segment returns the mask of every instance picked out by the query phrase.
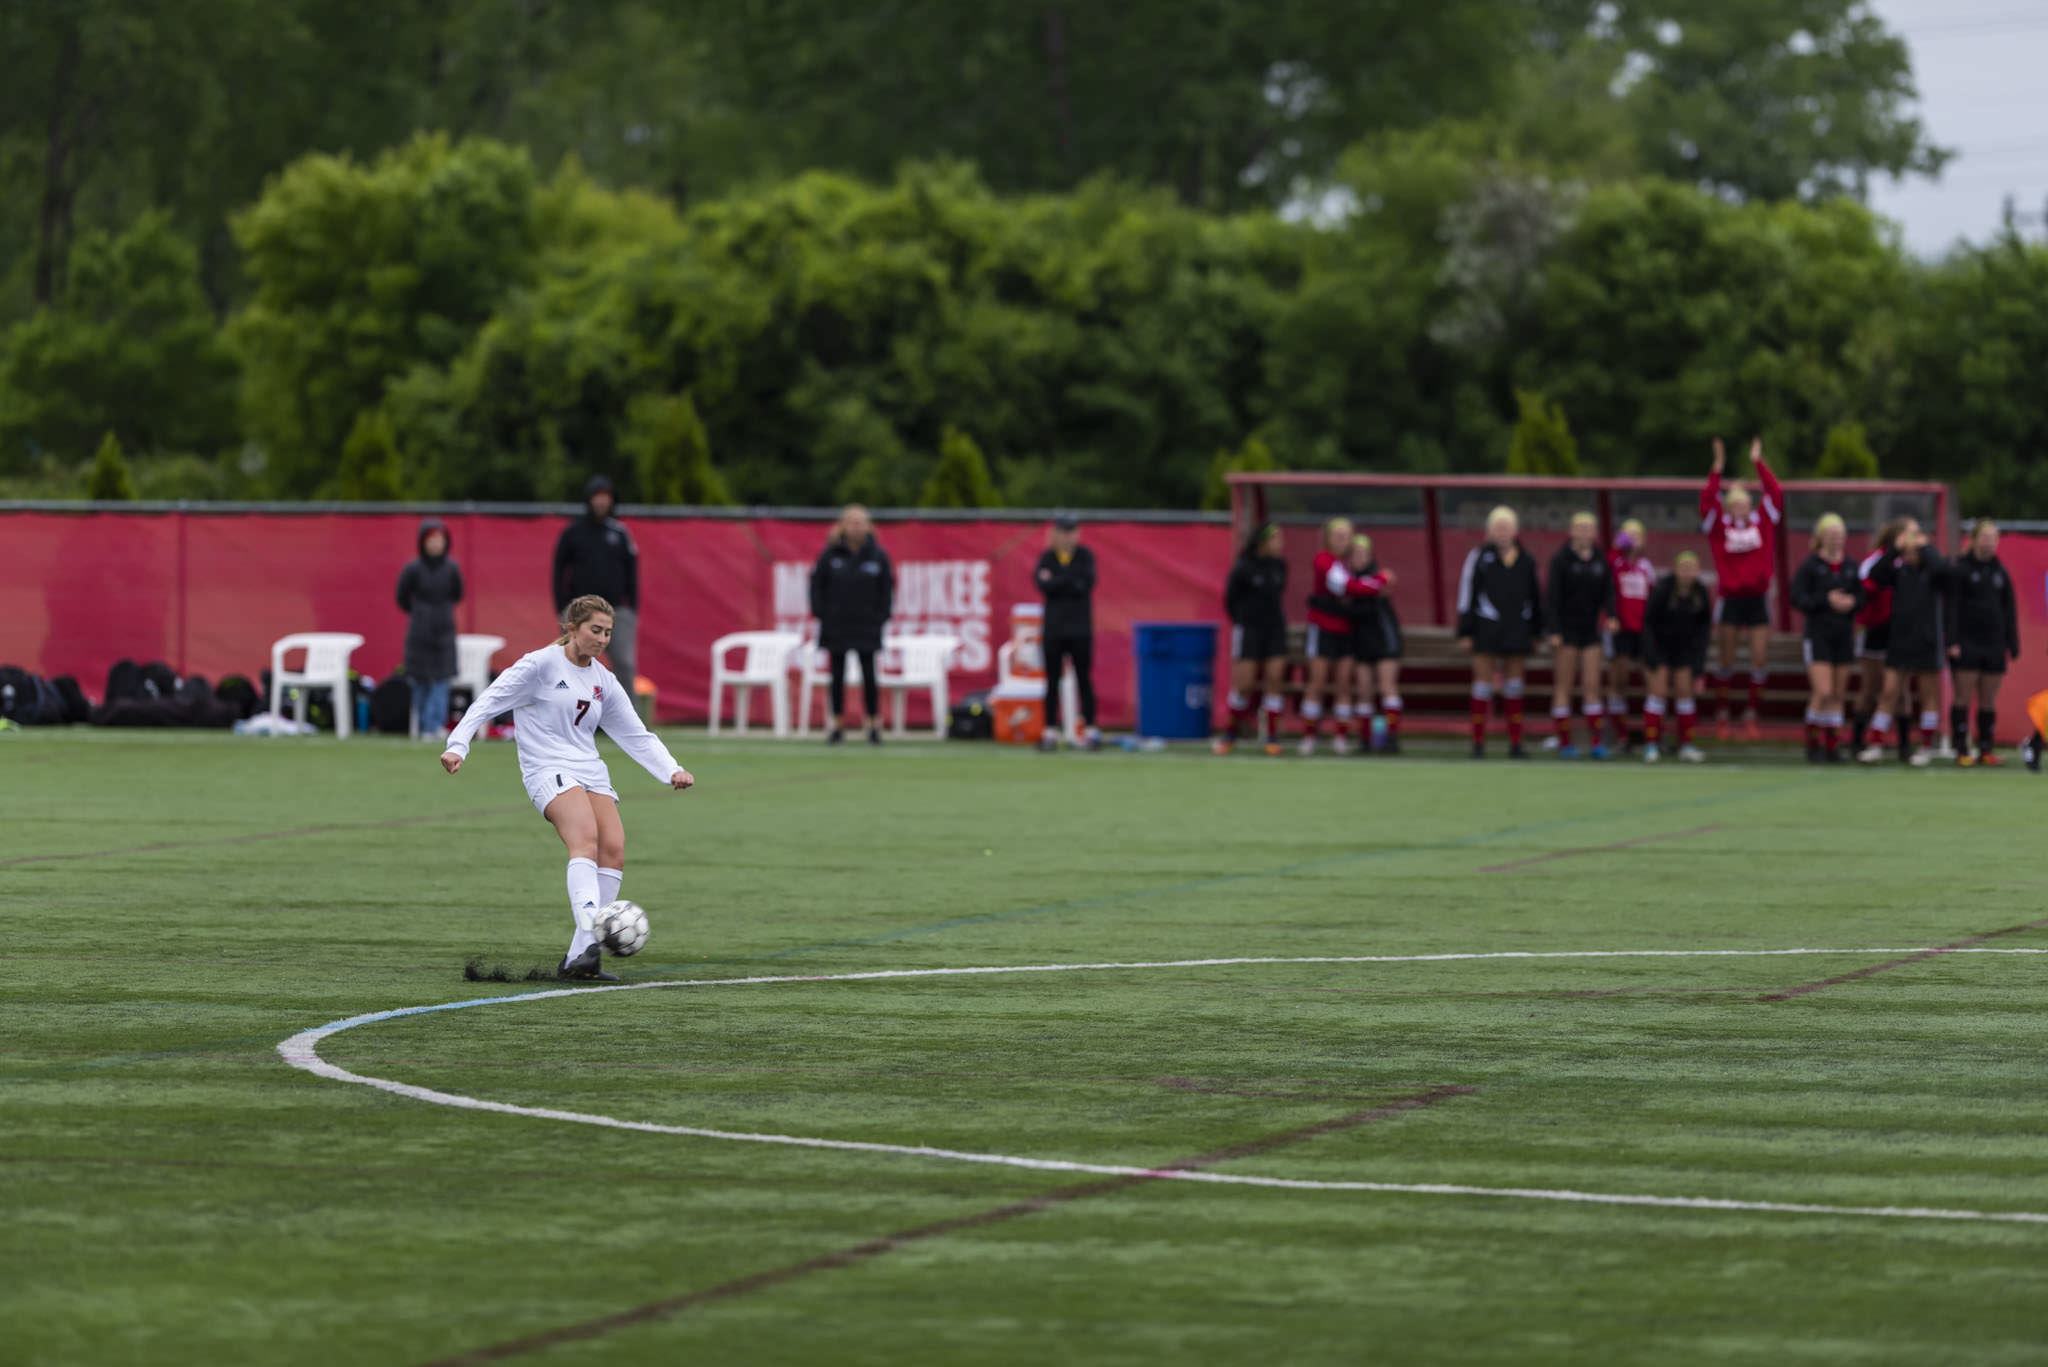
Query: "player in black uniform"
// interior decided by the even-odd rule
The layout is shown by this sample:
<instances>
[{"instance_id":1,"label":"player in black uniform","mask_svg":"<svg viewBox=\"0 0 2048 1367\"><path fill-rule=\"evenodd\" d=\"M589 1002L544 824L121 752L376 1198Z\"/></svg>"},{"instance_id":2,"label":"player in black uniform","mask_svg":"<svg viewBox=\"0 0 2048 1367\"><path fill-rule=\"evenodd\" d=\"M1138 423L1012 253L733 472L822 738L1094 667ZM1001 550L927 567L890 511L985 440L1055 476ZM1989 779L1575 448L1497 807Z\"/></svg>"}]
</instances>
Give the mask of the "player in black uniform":
<instances>
[{"instance_id":1,"label":"player in black uniform","mask_svg":"<svg viewBox=\"0 0 2048 1367\"><path fill-rule=\"evenodd\" d=\"M1706 757L1694 742L1697 715L1696 683L1705 669L1708 645L1714 629L1714 599L1700 578L1700 561L1697 553L1687 550L1675 556L1673 571L1659 579L1646 605L1642 637L1643 659L1647 675L1644 761L1654 763L1661 761L1664 718L1675 710L1680 747L1676 757L1687 763L1701 763Z\"/></svg>"},{"instance_id":2,"label":"player in black uniform","mask_svg":"<svg viewBox=\"0 0 2048 1367\"><path fill-rule=\"evenodd\" d=\"M1571 518L1569 538L1550 561L1547 585L1546 612L1553 655L1554 682L1552 716L1560 758L1576 758L1580 752L1573 743L1571 701L1575 686L1582 696L1592 758L1606 758L1603 681L1604 633L1613 627L1616 613L1615 578L1611 563L1597 542L1598 521L1591 512L1579 512Z\"/></svg>"},{"instance_id":3,"label":"player in black uniform","mask_svg":"<svg viewBox=\"0 0 2048 1367\"><path fill-rule=\"evenodd\" d=\"M1495 677L1499 676L1512 759L1525 758L1523 698L1526 659L1541 636L1544 622L1541 588L1534 560L1520 545L1518 516L1504 505L1488 514L1486 542L1467 555L1459 583L1457 636L1474 657L1471 696L1472 757L1482 758Z\"/></svg>"},{"instance_id":4,"label":"player in black uniform","mask_svg":"<svg viewBox=\"0 0 2048 1367\"><path fill-rule=\"evenodd\" d=\"M1284 597L1287 575L1282 531L1270 522L1252 530L1229 574L1224 595L1227 615L1232 625L1232 667L1228 725L1218 733L1213 747L1216 754L1228 754L1250 723L1256 736L1259 710L1265 713L1268 754L1280 754L1278 736L1288 651Z\"/></svg>"},{"instance_id":5,"label":"player in black uniform","mask_svg":"<svg viewBox=\"0 0 2048 1367\"><path fill-rule=\"evenodd\" d=\"M1938 711L1943 630L1942 611L1948 570L1917 521L1909 520L1899 536L1894 553L1878 560L1867 574L1872 586L1892 591L1892 612L1882 699L1869 727L1869 743L1857 758L1864 763L1878 763L1884 758L1883 736L1897 716L1899 758L1919 768L1930 764L1940 719ZM1911 688L1920 705L1920 747L1911 744L1905 713Z\"/></svg>"},{"instance_id":6,"label":"player in black uniform","mask_svg":"<svg viewBox=\"0 0 2048 1367\"><path fill-rule=\"evenodd\" d=\"M1859 565L1847 558L1847 526L1839 515L1828 513L1816 523L1813 551L1794 574L1791 586L1791 604L1805 616L1804 653L1811 691L1806 714L1806 751L1808 762L1838 762L1847 680L1856 658L1856 617L1865 600Z\"/></svg>"},{"instance_id":7,"label":"player in black uniform","mask_svg":"<svg viewBox=\"0 0 2048 1367\"><path fill-rule=\"evenodd\" d=\"M1395 576L1378 565L1370 536L1355 534L1348 564L1352 572L1350 604L1353 617L1354 679L1354 708L1361 724L1361 754L1375 748L1384 753L1399 753L1404 704L1399 692L1399 676L1405 643L1393 598ZM1383 730L1376 743L1371 730L1376 705Z\"/></svg>"},{"instance_id":8,"label":"player in black uniform","mask_svg":"<svg viewBox=\"0 0 2048 1367\"><path fill-rule=\"evenodd\" d=\"M1979 519L1972 527L1968 551L1952 564L1948 584L1947 621L1953 634L1947 650L1954 688L1949 717L1959 765L2002 766L1995 748L1997 695L2009 661L2019 657L2016 603L2011 576L1997 556L1999 531L1988 519ZM1970 705L1975 700L1978 742L1973 752L1969 743Z\"/></svg>"}]
</instances>

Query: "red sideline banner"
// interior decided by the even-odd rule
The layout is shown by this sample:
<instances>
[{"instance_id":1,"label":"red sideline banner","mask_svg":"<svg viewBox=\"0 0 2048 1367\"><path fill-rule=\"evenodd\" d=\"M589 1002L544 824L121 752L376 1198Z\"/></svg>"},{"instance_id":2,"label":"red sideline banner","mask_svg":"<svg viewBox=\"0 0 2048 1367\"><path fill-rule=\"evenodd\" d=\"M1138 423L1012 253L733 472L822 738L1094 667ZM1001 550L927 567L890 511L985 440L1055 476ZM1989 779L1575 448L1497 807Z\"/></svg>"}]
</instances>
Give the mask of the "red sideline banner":
<instances>
[{"instance_id":1,"label":"red sideline banner","mask_svg":"<svg viewBox=\"0 0 2048 1367\"><path fill-rule=\"evenodd\" d=\"M181 674L258 676L268 666L272 641L298 631L343 631L367 638L354 657L358 670L380 679L399 668L405 621L393 598L400 568L414 555L418 516L392 513L120 512L0 512L0 541L16 593L0 620L0 659L49 676L72 674L96 698L116 659L164 660ZM700 722L707 716L711 643L725 633L769 628L802 629L808 617L808 580L830 524L804 519L625 518L642 559L638 672L656 682L663 721ZM884 523L876 534L896 567L895 631L959 637L952 696L992 685L1013 604L1039 601L1031 571L1047 540L1043 523L980 520ZM1085 523L1082 535L1098 557L1096 680L1104 726L1129 726L1136 710L1130 627L1142 621L1219 621L1222 583L1232 554L1229 529L1219 523ZM497 668L552 637L551 556L565 518L457 512L445 516L467 588L458 627L508 639ZM913 695L913 721L923 718L922 695ZM765 719L765 699L755 698L752 718Z\"/></svg>"}]
</instances>

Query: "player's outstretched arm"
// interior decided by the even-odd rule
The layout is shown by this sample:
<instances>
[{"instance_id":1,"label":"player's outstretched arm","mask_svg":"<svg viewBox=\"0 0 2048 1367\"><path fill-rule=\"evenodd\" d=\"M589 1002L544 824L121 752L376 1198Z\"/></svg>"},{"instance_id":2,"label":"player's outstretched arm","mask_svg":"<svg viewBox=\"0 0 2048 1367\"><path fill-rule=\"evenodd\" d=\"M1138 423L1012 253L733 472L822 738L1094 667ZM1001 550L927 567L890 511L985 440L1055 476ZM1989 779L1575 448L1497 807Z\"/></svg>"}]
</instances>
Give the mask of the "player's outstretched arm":
<instances>
[{"instance_id":1,"label":"player's outstretched arm","mask_svg":"<svg viewBox=\"0 0 2048 1367\"><path fill-rule=\"evenodd\" d=\"M674 758L660 739L642 721L624 688L614 679L614 686L608 689L600 705L600 728L631 757L654 777L679 791L692 786L695 780Z\"/></svg>"}]
</instances>

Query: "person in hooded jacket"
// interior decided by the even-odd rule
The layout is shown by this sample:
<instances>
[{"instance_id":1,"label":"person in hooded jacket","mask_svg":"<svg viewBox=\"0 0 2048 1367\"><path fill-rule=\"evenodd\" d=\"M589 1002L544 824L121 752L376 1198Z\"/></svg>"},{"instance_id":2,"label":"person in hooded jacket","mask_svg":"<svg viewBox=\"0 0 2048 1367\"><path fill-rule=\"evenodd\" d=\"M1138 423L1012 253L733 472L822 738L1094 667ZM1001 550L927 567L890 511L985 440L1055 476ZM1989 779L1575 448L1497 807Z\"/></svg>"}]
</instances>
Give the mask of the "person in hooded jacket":
<instances>
[{"instance_id":1,"label":"person in hooded jacket","mask_svg":"<svg viewBox=\"0 0 2048 1367\"><path fill-rule=\"evenodd\" d=\"M625 525L612 515L615 504L615 487L607 475L593 475L585 486L585 514L564 528L557 542L553 567L553 595L558 616L577 597L594 596L605 599L613 609L613 631L605 656L613 672L629 691L635 687L637 648L638 559L636 546Z\"/></svg>"},{"instance_id":2,"label":"person in hooded jacket","mask_svg":"<svg viewBox=\"0 0 2048 1367\"><path fill-rule=\"evenodd\" d=\"M454 607L462 601L464 589L461 571L451 555L450 535L443 521L429 517L421 522L417 538L417 557L402 569L396 588L397 606L409 616L403 655L403 671L412 689L414 715L421 738L439 741L447 729L451 683L457 672L457 627Z\"/></svg>"},{"instance_id":3,"label":"person in hooded jacket","mask_svg":"<svg viewBox=\"0 0 2048 1367\"><path fill-rule=\"evenodd\" d=\"M2016 600L2011 574L1998 558L1999 530L1989 519L1978 519L1972 527L1967 551L1952 564L1948 584L1947 617L1950 635L1947 651L1953 684L1950 718L1953 742L1959 765L1996 767L2004 763L1995 750L1998 692L2009 661L2019 658ZM1976 704L1977 742L1974 751L1969 742L1970 706Z\"/></svg>"},{"instance_id":4,"label":"person in hooded jacket","mask_svg":"<svg viewBox=\"0 0 2048 1367\"><path fill-rule=\"evenodd\" d=\"M832 717L831 744L843 744L846 713L846 669L849 653L857 659L869 744L881 744L876 656L881 648L884 628L893 611L894 576L891 561L874 538L867 509L856 504L846 506L812 572L810 594L812 614L819 620L818 645L827 652L830 668L829 694Z\"/></svg>"}]
</instances>

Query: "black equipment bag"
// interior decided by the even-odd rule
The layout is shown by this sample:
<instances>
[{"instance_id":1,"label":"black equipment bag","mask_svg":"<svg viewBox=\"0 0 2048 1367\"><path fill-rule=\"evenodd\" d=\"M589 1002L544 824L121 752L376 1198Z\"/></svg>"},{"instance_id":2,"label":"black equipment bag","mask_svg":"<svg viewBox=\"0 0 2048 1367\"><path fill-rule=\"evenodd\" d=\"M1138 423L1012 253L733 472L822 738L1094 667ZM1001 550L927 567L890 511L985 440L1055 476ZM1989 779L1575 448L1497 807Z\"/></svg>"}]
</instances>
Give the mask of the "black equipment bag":
<instances>
[{"instance_id":1,"label":"black equipment bag","mask_svg":"<svg viewBox=\"0 0 2048 1367\"><path fill-rule=\"evenodd\" d=\"M967 695L950 709L947 735L949 739L964 740L993 740L994 730L993 715L988 706L989 694L984 691Z\"/></svg>"},{"instance_id":2,"label":"black equipment bag","mask_svg":"<svg viewBox=\"0 0 2048 1367\"><path fill-rule=\"evenodd\" d=\"M387 734L409 734L412 710L412 687L404 676L392 676L379 684L372 693L370 699L370 731Z\"/></svg>"}]
</instances>

